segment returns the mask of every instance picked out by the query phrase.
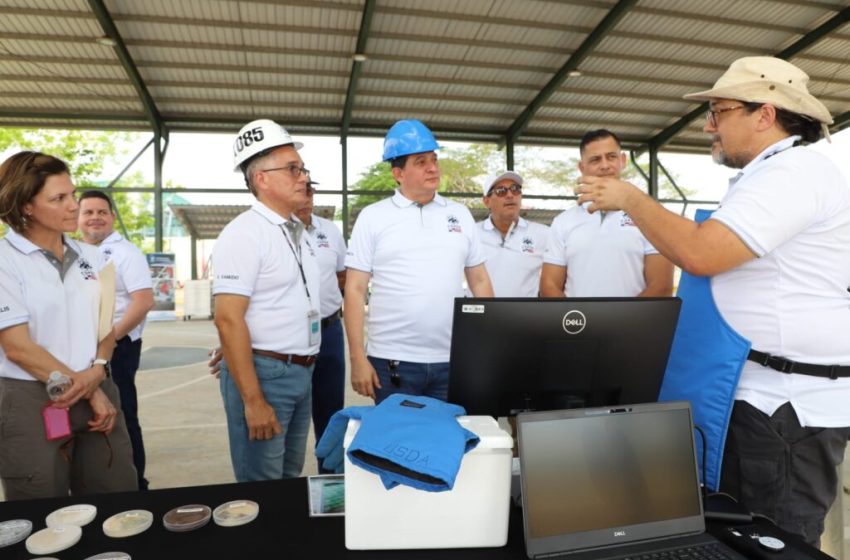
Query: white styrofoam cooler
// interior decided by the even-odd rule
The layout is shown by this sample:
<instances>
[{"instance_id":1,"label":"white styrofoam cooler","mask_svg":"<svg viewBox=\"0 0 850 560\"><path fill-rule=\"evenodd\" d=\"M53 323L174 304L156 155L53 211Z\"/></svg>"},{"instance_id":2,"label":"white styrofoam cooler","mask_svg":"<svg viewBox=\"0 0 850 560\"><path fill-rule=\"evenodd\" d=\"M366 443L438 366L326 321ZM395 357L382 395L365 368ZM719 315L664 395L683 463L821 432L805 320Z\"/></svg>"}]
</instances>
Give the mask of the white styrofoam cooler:
<instances>
[{"instance_id":1,"label":"white styrofoam cooler","mask_svg":"<svg viewBox=\"0 0 850 560\"><path fill-rule=\"evenodd\" d=\"M453 490L444 492L428 492L401 485L387 491L378 476L354 465L345 456L345 527L346 547L351 550L492 547L504 546L507 541L510 500L512 437L499 427L495 419L487 416L461 416L457 422L480 437L479 446L464 455ZM344 440L346 452L359 427L360 421L350 419Z\"/></svg>"}]
</instances>

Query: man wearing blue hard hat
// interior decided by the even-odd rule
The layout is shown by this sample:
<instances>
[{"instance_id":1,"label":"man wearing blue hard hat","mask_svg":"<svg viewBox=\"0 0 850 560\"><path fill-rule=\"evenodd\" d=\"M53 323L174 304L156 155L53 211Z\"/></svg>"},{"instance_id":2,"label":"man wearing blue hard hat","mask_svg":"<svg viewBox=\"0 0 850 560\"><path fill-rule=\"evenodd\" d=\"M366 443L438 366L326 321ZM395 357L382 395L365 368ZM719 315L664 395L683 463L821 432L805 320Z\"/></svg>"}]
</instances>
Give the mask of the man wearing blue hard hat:
<instances>
[{"instance_id":1,"label":"man wearing blue hard hat","mask_svg":"<svg viewBox=\"0 0 850 560\"><path fill-rule=\"evenodd\" d=\"M383 160L391 163L393 176L399 185L393 196L364 208L355 224L346 259L345 322L351 356L351 380L354 390L379 402L391 394L400 392L446 399L448 390L448 367L454 298L463 296L462 278L465 274L469 288L476 297L493 297L493 292L474 221L468 209L437 194L440 182L440 169L436 152L440 147L429 129L418 120L400 120L389 129L384 142ZM368 324L368 346L364 345L365 304L370 280L371 284Z\"/></svg>"}]
</instances>

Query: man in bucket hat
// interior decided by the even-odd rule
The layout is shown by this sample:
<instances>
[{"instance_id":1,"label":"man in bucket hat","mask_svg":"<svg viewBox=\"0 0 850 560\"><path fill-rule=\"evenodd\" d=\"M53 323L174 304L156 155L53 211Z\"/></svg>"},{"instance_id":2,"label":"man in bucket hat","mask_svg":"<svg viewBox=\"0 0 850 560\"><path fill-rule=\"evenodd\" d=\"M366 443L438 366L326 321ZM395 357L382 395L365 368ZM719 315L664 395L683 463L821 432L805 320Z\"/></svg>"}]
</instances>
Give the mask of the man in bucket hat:
<instances>
[{"instance_id":1,"label":"man in bucket hat","mask_svg":"<svg viewBox=\"0 0 850 560\"><path fill-rule=\"evenodd\" d=\"M819 140L832 120L826 107L807 91L808 76L793 64L771 57L748 57L735 61L712 89L685 96L690 99L710 102L703 131L711 135L714 161L740 170L714 214L691 221L672 213L628 183L609 178L582 176L575 192L590 211L622 209L628 213L650 242L684 271L678 294L683 298L682 313L660 398L692 400L696 422L706 431L706 485L730 493L755 512L767 515L816 546L823 529L823 520L837 493L836 468L842 461L850 430L850 345L847 340L850 319L850 189L835 165L827 157L803 145Z\"/></svg>"}]
</instances>

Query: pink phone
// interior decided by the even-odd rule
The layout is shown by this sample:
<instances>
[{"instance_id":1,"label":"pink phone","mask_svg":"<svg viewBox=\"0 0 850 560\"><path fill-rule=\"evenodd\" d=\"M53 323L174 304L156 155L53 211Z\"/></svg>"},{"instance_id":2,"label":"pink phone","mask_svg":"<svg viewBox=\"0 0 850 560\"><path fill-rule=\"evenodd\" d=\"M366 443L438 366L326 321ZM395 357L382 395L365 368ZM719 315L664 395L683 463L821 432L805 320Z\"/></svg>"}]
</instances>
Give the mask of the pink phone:
<instances>
[{"instance_id":1,"label":"pink phone","mask_svg":"<svg viewBox=\"0 0 850 560\"><path fill-rule=\"evenodd\" d=\"M71 435L70 423L69 418L69 413L67 409L61 409L48 405L44 407L42 412L47 440L54 440L66 437Z\"/></svg>"}]
</instances>

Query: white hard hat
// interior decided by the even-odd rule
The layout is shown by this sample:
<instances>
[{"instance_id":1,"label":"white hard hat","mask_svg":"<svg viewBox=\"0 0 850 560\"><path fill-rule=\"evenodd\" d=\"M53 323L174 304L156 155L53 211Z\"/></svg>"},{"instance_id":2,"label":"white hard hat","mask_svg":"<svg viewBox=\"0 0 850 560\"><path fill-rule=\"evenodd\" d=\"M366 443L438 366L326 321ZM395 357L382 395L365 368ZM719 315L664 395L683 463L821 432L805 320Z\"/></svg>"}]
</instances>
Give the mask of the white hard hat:
<instances>
[{"instance_id":1,"label":"white hard hat","mask_svg":"<svg viewBox=\"0 0 850 560\"><path fill-rule=\"evenodd\" d=\"M259 119L246 124L239 132L233 144L234 172L241 171L241 165L263 151L279 146L291 145L297 150L303 147L302 143L294 141L286 129L269 119Z\"/></svg>"}]
</instances>

